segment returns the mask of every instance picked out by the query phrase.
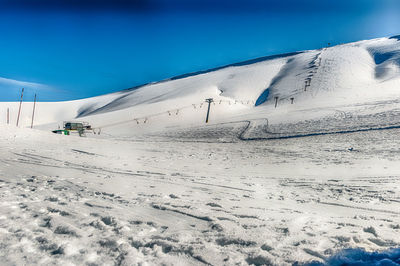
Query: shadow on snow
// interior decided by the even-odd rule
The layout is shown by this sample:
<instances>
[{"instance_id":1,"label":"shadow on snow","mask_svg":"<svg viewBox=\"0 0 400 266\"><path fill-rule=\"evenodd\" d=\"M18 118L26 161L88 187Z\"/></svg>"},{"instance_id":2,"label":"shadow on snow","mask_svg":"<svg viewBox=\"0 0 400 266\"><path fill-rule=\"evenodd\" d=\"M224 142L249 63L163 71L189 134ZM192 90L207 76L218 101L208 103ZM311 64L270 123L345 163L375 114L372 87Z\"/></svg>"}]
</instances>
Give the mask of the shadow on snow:
<instances>
[{"instance_id":1,"label":"shadow on snow","mask_svg":"<svg viewBox=\"0 0 400 266\"><path fill-rule=\"evenodd\" d=\"M325 262L318 262L314 261L309 263L303 264L296 263L293 265L317 266L321 266L325 265L330 266L340 266L344 265L353 266L365 266L369 265L382 266L395 266L400 265L400 248L391 249L382 251L368 252L362 249L346 249L337 253L331 257L325 259Z\"/></svg>"}]
</instances>

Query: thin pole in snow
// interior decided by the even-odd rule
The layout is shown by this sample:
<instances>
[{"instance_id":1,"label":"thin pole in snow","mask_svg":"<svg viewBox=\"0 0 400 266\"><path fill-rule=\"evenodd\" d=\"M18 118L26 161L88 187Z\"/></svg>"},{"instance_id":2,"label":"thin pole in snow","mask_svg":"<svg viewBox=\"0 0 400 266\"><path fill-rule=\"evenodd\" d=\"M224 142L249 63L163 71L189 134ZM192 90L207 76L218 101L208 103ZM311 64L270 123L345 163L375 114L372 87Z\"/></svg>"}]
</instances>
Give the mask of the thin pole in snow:
<instances>
[{"instance_id":1,"label":"thin pole in snow","mask_svg":"<svg viewBox=\"0 0 400 266\"><path fill-rule=\"evenodd\" d=\"M206 123L208 123L209 118L210 106L213 101L213 98L209 98L205 100L208 104L208 107L206 119Z\"/></svg>"},{"instance_id":2,"label":"thin pole in snow","mask_svg":"<svg viewBox=\"0 0 400 266\"><path fill-rule=\"evenodd\" d=\"M7 108L7 124L9 124L9 108Z\"/></svg>"},{"instance_id":3,"label":"thin pole in snow","mask_svg":"<svg viewBox=\"0 0 400 266\"><path fill-rule=\"evenodd\" d=\"M277 107L278 101L278 97L275 97L275 109Z\"/></svg>"},{"instance_id":4,"label":"thin pole in snow","mask_svg":"<svg viewBox=\"0 0 400 266\"><path fill-rule=\"evenodd\" d=\"M36 93L34 97L34 102L32 115L31 128L32 130L33 126L35 112L36 100Z\"/></svg>"},{"instance_id":5,"label":"thin pole in snow","mask_svg":"<svg viewBox=\"0 0 400 266\"><path fill-rule=\"evenodd\" d=\"M23 98L24 88L22 88L20 103L19 108L17 119L16 126L18 127L20 115L22 104Z\"/></svg>"}]
</instances>

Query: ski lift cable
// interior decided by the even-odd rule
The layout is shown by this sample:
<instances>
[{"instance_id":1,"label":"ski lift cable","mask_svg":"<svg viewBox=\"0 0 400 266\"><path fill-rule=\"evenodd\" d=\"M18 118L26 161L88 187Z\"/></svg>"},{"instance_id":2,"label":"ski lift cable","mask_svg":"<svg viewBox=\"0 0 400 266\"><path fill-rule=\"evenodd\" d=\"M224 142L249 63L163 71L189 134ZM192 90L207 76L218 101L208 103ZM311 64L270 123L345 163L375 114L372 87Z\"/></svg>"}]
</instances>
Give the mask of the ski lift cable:
<instances>
[{"instance_id":1,"label":"ski lift cable","mask_svg":"<svg viewBox=\"0 0 400 266\"><path fill-rule=\"evenodd\" d=\"M193 108L192 104L187 106L185 106L178 109L173 109L176 111L172 111L170 110L158 113L153 114L140 117L136 117L132 119L126 120L121 121L109 124L103 125L95 128L104 128L111 127L123 124L135 122L142 120L146 120L146 122L151 118L171 113L171 114L173 113L180 112L182 109Z\"/></svg>"},{"instance_id":2,"label":"ski lift cable","mask_svg":"<svg viewBox=\"0 0 400 266\"><path fill-rule=\"evenodd\" d=\"M192 104L175 109L169 110L166 111L153 114L140 117L136 117L132 119L122 121L104 125L95 128L104 128L111 127L124 124L136 122L138 125L140 120L144 120L144 121L148 122L150 118L151 118L167 114L171 116L174 112L177 116L182 111L180 110L189 109L194 109L199 110L203 104L205 103L203 102L198 102L200 103ZM222 103L226 103L231 104L231 101L227 100L220 100L217 102ZM234 100L234 102L239 102L238 100ZM249 101L254 102L253 100L249 100ZM195 108L193 107L196 106ZM200 108L196 108L199 107L200 107Z\"/></svg>"}]
</instances>

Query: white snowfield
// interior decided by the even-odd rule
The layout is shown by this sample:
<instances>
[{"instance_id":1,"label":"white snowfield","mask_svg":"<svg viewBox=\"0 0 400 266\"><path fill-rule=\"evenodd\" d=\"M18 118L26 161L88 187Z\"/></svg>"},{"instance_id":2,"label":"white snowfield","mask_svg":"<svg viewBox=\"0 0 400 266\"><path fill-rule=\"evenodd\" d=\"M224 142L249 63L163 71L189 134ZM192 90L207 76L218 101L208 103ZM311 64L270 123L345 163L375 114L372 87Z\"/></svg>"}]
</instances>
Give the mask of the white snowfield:
<instances>
[{"instance_id":1,"label":"white snowfield","mask_svg":"<svg viewBox=\"0 0 400 266\"><path fill-rule=\"evenodd\" d=\"M260 59L172 79L102 96L69 102L37 103L33 130L29 128L33 103L23 102L19 128L15 127L19 103L0 103L0 262L5 265L236 265L290 265L296 262L324 261L333 254L345 248L361 248L371 251L400 247L400 36L372 40ZM90 123L98 134L88 133L86 138L57 135L49 131L62 126L62 121L85 121ZM207 108L206 98L212 98L209 124L205 123ZM10 125L6 125L7 107L10 111Z\"/></svg>"}]
</instances>

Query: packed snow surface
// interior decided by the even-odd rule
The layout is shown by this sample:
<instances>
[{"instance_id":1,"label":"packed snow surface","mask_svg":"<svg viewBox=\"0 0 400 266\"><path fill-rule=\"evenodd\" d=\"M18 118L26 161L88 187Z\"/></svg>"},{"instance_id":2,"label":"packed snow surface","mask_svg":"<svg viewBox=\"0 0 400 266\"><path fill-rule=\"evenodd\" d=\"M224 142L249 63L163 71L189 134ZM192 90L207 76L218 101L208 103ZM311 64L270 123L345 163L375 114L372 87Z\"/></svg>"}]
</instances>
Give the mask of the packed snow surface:
<instances>
[{"instance_id":1,"label":"packed snow surface","mask_svg":"<svg viewBox=\"0 0 400 266\"><path fill-rule=\"evenodd\" d=\"M0 260L5 265L41 264L74 265L161 265L285 265L320 262L335 265L344 255L380 258L385 255L395 259L400 245L400 71L400 39L395 37L364 41L332 47L265 58L183 76L107 95L68 102L36 104L34 129L30 129L33 103L23 102L19 128L15 127L19 103L0 103ZM86 138L58 135L49 132L62 126L63 121L85 121L91 124L96 134L88 132ZM206 98L214 98L210 108L210 122L205 124L207 109ZM10 113L10 125L6 125L7 108Z\"/></svg>"}]
</instances>

